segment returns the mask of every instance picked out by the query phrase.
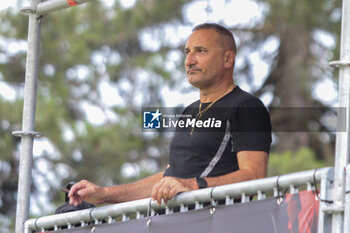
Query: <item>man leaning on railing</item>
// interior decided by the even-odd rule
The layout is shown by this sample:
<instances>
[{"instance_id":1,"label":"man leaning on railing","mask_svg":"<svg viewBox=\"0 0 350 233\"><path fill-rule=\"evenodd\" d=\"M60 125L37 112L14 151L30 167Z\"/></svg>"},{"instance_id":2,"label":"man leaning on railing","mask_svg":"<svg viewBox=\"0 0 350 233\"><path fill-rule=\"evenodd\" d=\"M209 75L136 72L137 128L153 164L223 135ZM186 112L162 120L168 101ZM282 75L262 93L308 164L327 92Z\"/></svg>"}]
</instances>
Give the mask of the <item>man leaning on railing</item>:
<instances>
[{"instance_id":1,"label":"man leaning on railing","mask_svg":"<svg viewBox=\"0 0 350 233\"><path fill-rule=\"evenodd\" d=\"M262 178L266 176L267 163L271 140L271 126L269 114L260 100L244 91L234 84L233 73L236 55L236 47L235 40L231 32L218 24L201 24L194 28L186 43L185 51L186 55L185 66L189 83L199 89L200 99L185 108L183 115L192 115L196 122L214 119L221 122L221 127L205 130L197 125L183 129L177 128L170 146L169 164L166 170L133 183L108 187L102 187L85 180L78 182L71 188L69 193L70 203L76 206L84 200L94 204L111 203L118 203L151 197L160 204L162 200L166 203L176 195L182 192L204 188Z\"/></svg>"}]
</instances>

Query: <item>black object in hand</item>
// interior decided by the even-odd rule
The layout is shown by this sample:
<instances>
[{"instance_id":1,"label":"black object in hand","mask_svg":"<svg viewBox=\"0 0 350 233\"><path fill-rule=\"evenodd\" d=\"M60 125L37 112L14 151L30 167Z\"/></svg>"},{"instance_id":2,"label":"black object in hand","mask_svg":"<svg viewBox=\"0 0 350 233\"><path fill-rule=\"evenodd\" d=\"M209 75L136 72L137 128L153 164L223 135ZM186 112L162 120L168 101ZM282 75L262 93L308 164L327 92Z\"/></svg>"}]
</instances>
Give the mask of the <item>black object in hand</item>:
<instances>
[{"instance_id":1,"label":"black object in hand","mask_svg":"<svg viewBox=\"0 0 350 233\"><path fill-rule=\"evenodd\" d=\"M69 199L68 194L70 189L75 183L76 182L71 182L65 187L67 188L62 188L62 191L65 192L65 203L57 208L55 212L55 214L70 212L75 211L86 209L93 208L96 206L92 204L84 201L80 204L77 206L76 206L69 204Z\"/></svg>"}]
</instances>

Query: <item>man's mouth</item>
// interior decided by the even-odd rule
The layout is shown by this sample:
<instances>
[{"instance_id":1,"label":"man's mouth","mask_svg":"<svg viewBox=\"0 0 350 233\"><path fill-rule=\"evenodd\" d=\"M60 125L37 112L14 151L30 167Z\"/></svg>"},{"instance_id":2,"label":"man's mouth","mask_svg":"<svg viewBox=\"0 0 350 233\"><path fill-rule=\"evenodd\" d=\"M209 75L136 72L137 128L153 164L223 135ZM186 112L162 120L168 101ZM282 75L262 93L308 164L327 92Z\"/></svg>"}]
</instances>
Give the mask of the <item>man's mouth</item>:
<instances>
[{"instance_id":1,"label":"man's mouth","mask_svg":"<svg viewBox=\"0 0 350 233\"><path fill-rule=\"evenodd\" d=\"M202 70L197 68L195 69L191 69L187 70L187 74L193 74L198 71L200 71Z\"/></svg>"}]
</instances>

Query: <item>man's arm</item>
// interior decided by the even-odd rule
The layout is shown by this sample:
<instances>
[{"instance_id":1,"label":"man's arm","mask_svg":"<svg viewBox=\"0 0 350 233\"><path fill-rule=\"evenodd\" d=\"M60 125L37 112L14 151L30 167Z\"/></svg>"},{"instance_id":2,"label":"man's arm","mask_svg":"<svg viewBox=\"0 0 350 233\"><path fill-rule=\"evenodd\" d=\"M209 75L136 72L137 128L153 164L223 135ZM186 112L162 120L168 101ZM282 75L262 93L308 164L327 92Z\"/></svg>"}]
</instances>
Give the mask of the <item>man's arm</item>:
<instances>
[{"instance_id":1,"label":"man's arm","mask_svg":"<svg viewBox=\"0 0 350 233\"><path fill-rule=\"evenodd\" d=\"M222 185L240 182L256 179L262 178L266 177L267 164L268 158L268 153L261 151L241 151L237 153L239 170L221 176L213 177L209 177L205 178L208 184L208 187L212 187ZM163 177L154 187L152 193L152 198L160 204L162 199L166 202L171 199L177 194L186 191L194 190L199 188L196 182L196 178L184 179L172 177Z\"/></svg>"},{"instance_id":2,"label":"man's arm","mask_svg":"<svg viewBox=\"0 0 350 233\"><path fill-rule=\"evenodd\" d=\"M108 203L116 203L135 200L144 198L151 197L160 204L163 199L165 203L179 193L199 189L195 179L195 178L184 179L173 177L163 177L163 172L162 172L130 184L120 185L109 187L100 187L85 180L81 181L73 186L69 194L70 200L70 204L79 205L83 199L84 200L97 204ZM208 187L211 187L262 178L266 176L268 153L261 151L241 151L237 153L239 170L221 176L204 178L208 181Z\"/></svg>"},{"instance_id":3,"label":"man's arm","mask_svg":"<svg viewBox=\"0 0 350 233\"><path fill-rule=\"evenodd\" d=\"M86 180L81 181L72 186L69 193L70 203L76 206L84 200L94 204L111 203L117 203L135 200L145 198L151 197L153 186L162 179L164 171L145 178L136 182L128 184L112 186L113 187L104 187L96 185Z\"/></svg>"},{"instance_id":4,"label":"man's arm","mask_svg":"<svg viewBox=\"0 0 350 233\"><path fill-rule=\"evenodd\" d=\"M268 154L262 151L241 151L237 153L239 169L240 170L220 176L216 177L211 177L205 178L208 183L208 187L223 185L232 183L236 183L250 180L263 178L266 177Z\"/></svg>"}]
</instances>

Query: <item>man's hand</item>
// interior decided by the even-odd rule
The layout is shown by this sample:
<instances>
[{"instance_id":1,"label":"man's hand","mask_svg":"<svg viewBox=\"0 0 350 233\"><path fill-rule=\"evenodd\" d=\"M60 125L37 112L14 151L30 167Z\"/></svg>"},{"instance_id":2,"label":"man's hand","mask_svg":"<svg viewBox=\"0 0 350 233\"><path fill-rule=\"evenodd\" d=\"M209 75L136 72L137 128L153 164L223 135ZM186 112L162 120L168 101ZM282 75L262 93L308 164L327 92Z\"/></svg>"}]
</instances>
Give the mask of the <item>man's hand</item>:
<instances>
[{"instance_id":1,"label":"man's hand","mask_svg":"<svg viewBox=\"0 0 350 233\"><path fill-rule=\"evenodd\" d=\"M184 179L173 177L165 176L167 177L164 177L158 182L154 185L152 192L152 199L157 201L157 202L160 206L162 199L163 199L165 203L167 203L169 199L170 200L176 195L182 192L198 189L198 186L194 178L188 179Z\"/></svg>"},{"instance_id":2,"label":"man's hand","mask_svg":"<svg viewBox=\"0 0 350 233\"><path fill-rule=\"evenodd\" d=\"M81 204L83 200L94 204L100 204L104 202L105 194L105 188L102 187L94 184L86 180L82 180L72 186L68 195L69 199L70 199L69 203L74 205L75 206Z\"/></svg>"}]
</instances>

